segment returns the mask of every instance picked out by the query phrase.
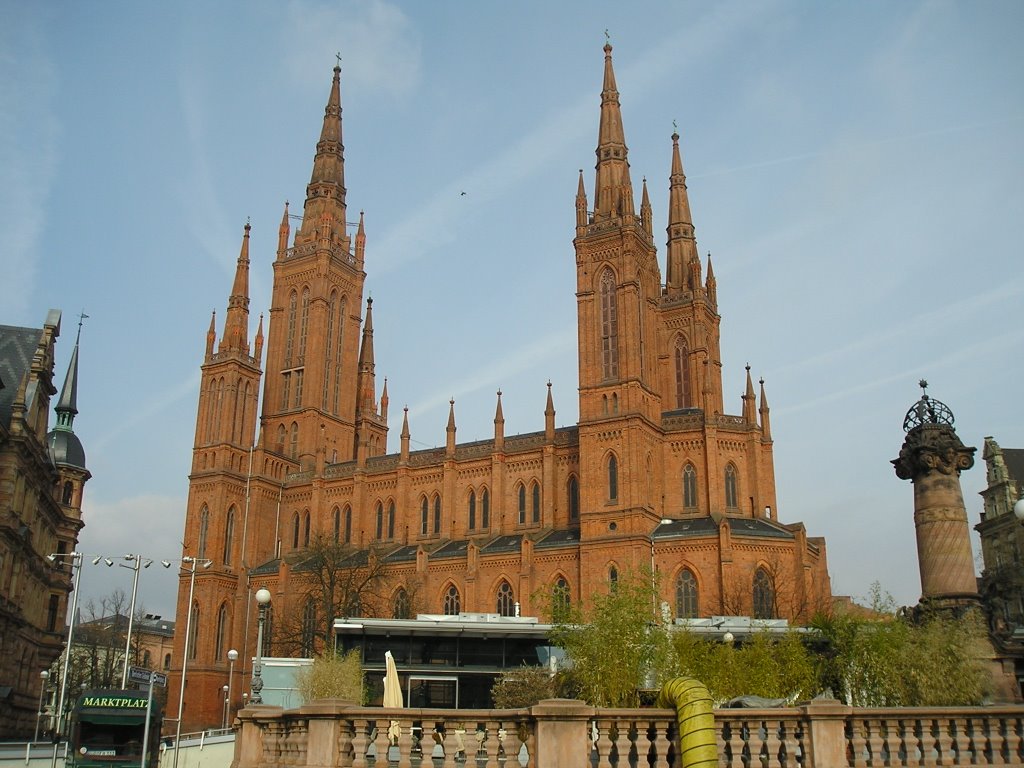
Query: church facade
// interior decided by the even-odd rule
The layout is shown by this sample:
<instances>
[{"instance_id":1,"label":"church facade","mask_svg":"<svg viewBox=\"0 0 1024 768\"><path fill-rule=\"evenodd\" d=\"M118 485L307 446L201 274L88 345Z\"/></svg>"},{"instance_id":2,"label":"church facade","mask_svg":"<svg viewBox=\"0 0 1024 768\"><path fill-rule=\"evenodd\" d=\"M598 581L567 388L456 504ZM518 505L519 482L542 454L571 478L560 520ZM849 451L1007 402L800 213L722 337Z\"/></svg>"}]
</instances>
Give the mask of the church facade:
<instances>
[{"instance_id":1,"label":"church facade","mask_svg":"<svg viewBox=\"0 0 1024 768\"><path fill-rule=\"evenodd\" d=\"M388 452L389 408L386 381L380 391L375 377L372 299L364 299L365 272L373 266L361 215L355 233L348 229L339 68L335 69L300 226L292 234L287 204L281 221L266 337L262 315L250 346L248 224L245 229L222 333L211 320L203 366L183 551L208 566L181 575L169 711L175 710L185 643L189 642L184 730L221 722L223 686L234 670L232 710L241 705L256 644L255 590L265 586L273 593L264 652L274 653L287 614L302 610L293 583L304 551L321 540L350 546L355 558L381 566L376 597L348 609L383 618L466 612L541 615L552 600L575 605L627 574L655 573L662 608L677 617L741 615L804 621L831 599L824 539L808 537L803 525L778 520L769 409L762 381L757 392L748 368L738 413L727 413L723 395L716 278L698 253L677 134L667 148L670 193L664 278L655 245L654 216L644 181L638 198L633 187L610 46L605 45L595 177L589 194L581 171L576 196L575 235L579 420L575 426L555 428L554 396L549 382L543 430L507 435L498 392L492 439L459 444L452 402L444 448L411 451L408 412L402 413L397 451ZM237 648L242 663L230 665L226 653Z\"/></svg>"}]
</instances>

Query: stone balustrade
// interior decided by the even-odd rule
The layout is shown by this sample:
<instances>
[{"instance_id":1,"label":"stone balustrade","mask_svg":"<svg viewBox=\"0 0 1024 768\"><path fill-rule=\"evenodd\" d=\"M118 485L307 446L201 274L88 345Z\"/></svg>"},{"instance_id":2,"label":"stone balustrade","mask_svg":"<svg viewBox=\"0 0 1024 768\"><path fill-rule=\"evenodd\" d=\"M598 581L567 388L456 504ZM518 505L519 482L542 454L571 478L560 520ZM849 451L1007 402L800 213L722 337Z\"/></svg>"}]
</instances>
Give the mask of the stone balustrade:
<instances>
[{"instance_id":1,"label":"stone balustrade","mask_svg":"<svg viewBox=\"0 0 1024 768\"><path fill-rule=\"evenodd\" d=\"M247 708L238 713L238 731L232 768L603 768L678 768L675 712L663 709L610 709L590 707L579 701L556 699L522 710L486 710L386 709L354 706L339 700L322 701L291 710L265 706ZM817 701L786 709L724 709L715 711L720 765L741 768L872 768L876 766L1024 766L1024 707L854 709L832 701Z\"/></svg>"}]
</instances>

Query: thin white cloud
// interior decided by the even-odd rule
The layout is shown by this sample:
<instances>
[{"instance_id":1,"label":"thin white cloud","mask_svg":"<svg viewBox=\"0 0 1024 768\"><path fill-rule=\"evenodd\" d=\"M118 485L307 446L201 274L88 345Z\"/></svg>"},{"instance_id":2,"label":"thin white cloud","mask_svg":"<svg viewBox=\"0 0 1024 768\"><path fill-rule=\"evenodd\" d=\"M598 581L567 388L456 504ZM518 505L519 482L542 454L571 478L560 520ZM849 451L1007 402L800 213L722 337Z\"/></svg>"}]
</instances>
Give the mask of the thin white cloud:
<instances>
[{"instance_id":1,"label":"thin white cloud","mask_svg":"<svg viewBox=\"0 0 1024 768\"><path fill-rule=\"evenodd\" d=\"M345 6L307 0L292 0L286 8L285 40L292 43L285 59L287 71L292 81L299 87L310 87L310 72L320 72L337 52L341 54L345 81L342 91L369 90L401 96L415 87L419 79L420 47L415 28L403 11L393 4L377 0L362 4Z\"/></svg>"},{"instance_id":2,"label":"thin white cloud","mask_svg":"<svg viewBox=\"0 0 1024 768\"><path fill-rule=\"evenodd\" d=\"M440 187L435 195L422 206L386 232L373 249L377 273L381 274L450 244L458 233L457 221L483 208L481 204L500 196L561 158L569 148L578 146L582 137L593 134L597 109L595 92L589 91L542 122L521 140L465 174ZM616 78L620 88L627 81L630 97L638 102L659 83L685 69L688 63L711 54L717 46L734 37L741 28L755 26L760 15L754 8L747 7L742 14L723 6L693 25L677 31L649 49L633 64L620 68ZM472 190L472 195L462 196L463 190ZM423 232L430 232L430 238L423 238Z\"/></svg>"},{"instance_id":3,"label":"thin white cloud","mask_svg":"<svg viewBox=\"0 0 1024 768\"><path fill-rule=\"evenodd\" d=\"M441 403L447 403L449 399L469 395L487 388L496 388L519 372L542 361L574 353L576 346L576 330L574 326L544 336L513 350L505 350L496 358L480 365L475 371L468 372L460 371L458 378L449 383L450 389L438 388L423 395L419 401L410 406L410 414L417 414L438 408Z\"/></svg>"},{"instance_id":4,"label":"thin white cloud","mask_svg":"<svg viewBox=\"0 0 1024 768\"><path fill-rule=\"evenodd\" d=\"M181 380L178 385L159 392L149 401L136 407L132 407L127 418L111 424L109 429L92 441L90 447L90 451L103 452L115 439L132 428L147 423L153 423L156 417L184 399L196 400L202 371L196 370L189 378Z\"/></svg>"},{"instance_id":5,"label":"thin white cloud","mask_svg":"<svg viewBox=\"0 0 1024 768\"><path fill-rule=\"evenodd\" d=\"M59 160L58 143L60 124L55 108L57 81L54 63L47 55L43 29L47 19L33 14L25 14L20 18L0 26L0 178L4 179L0 187L0 271L5 281L5 322L41 322L42 318L31 316L37 263L41 260L39 241L45 222L46 202L55 179Z\"/></svg>"}]
</instances>

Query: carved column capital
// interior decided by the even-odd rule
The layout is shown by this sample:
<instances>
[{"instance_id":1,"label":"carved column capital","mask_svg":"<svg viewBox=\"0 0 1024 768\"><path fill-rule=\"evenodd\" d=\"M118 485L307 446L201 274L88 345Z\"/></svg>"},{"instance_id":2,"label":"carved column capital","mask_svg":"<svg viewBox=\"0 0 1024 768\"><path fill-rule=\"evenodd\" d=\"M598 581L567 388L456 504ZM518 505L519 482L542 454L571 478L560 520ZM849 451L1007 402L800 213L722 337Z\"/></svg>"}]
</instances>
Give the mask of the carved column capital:
<instances>
[{"instance_id":1,"label":"carved column capital","mask_svg":"<svg viewBox=\"0 0 1024 768\"><path fill-rule=\"evenodd\" d=\"M951 427L943 424L924 424L914 428L908 432L898 458L892 460L897 476L901 479L910 479L936 472L946 475L957 474L974 466L974 455L976 448L965 446Z\"/></svg>"}]
</instances>

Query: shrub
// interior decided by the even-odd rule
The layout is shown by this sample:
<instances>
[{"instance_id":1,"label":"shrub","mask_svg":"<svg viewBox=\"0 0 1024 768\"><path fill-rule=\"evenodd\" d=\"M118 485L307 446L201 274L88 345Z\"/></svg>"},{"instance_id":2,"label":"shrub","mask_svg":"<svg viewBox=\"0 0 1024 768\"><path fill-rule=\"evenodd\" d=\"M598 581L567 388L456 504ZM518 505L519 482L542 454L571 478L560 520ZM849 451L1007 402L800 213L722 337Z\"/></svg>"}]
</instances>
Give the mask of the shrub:
<instances>
[{"instance_id":1,"label":"shrub","mask_svg":"<svg viewBox=\"0 0 1024 768\"><path fill-rule=\"evenodd\" d=\"M343 699L360 704L364 704L364 688L360 654L358 650L353 650L345 654L327 653L314 659L311 665L301 668L296 674L295 680L297 689L304 703L319 699L334 698Z\"/></svg>"}]
</instances>

